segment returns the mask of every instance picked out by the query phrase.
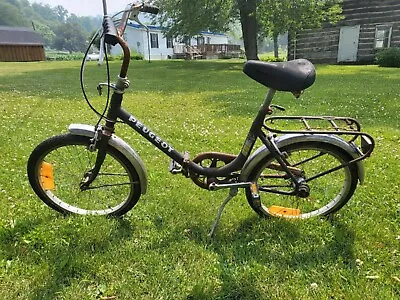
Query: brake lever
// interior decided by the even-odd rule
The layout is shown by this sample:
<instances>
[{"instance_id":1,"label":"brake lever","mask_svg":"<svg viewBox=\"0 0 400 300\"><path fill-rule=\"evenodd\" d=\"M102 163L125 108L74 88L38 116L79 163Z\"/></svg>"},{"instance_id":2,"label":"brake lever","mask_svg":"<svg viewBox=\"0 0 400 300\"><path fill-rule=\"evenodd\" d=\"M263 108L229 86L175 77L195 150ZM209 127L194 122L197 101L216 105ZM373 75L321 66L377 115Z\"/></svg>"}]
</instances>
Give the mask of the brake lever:
<instances>
[{"instance_id":1,"label":"brake lever","mask_svg":"<svg viewBox=\"0 0 400 300\"><path fill-rule=\"evenodd\" d=\"M138 23L138 24L142 26L148 31L149 31L149 28L139 20L140 6L138 6L132 9L132 10L129 18L134 21Z\"/></svg>"}]
</instances>

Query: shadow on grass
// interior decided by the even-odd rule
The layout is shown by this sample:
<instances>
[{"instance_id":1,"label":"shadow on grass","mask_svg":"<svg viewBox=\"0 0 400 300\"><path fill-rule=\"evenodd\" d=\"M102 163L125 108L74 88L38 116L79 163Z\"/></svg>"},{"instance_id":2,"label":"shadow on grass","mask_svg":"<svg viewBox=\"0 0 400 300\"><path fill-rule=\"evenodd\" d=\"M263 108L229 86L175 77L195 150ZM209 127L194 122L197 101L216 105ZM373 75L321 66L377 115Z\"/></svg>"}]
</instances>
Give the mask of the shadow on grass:
<instances>
[{"instance_id":1,"label":"shadow on grass","mask_svg":"<svg viewBox=\"0 0 400 300\"><path fill-rule=\"evenodd\" d=\"M28 273L34 273L35 280L29 291L29 299L56 299L58 293L70 285L73 280L88 281L88 285L96 284L96 278L88 278L87 274L96 274L96 264L92 259L99 253L105 253L123 241L128 240L134 230L129 221L123 219L85 218L78 216L77 218L69 217L59 217L37 218L33 220L26 220L19 222L14 226L0 229L0 252L7 261L21 261L26 265L30 266ZM109 221L115 226L106 226ZM25 269L24 274L28 274Z\"/></svg>"},{"instance_id":2,"label":"shadow on grass","mask_svg":"<svg viewBox=\"0 0 400 300\"><path fill-rule=\"evenodd\" d=\"M296 222L276 219L270 219L262 220L258 217L252 217L245 220L237 230L226 235L217 230L216 234L209 244L209 249L218 255L221 268L220 275L222 286L218 293L207 291L207 286L196 286L187 299L261 299L266 296L257 285L257 265L278 270L286 270L289 274L297 270L310 274L321 268L321 264L334 264L340 261L347 269L355 269L354 248L355 232L342 222L334 220L321 221L326 228L326 236L320 237L321 233L302 232ZM204 228L192 228L189 238L200 244L208 243L205 237L206 233ZM245 266L249 266L252 271L247 271ZM275 274L282 278L283 274Z\"/></svg>"}]
</instances>

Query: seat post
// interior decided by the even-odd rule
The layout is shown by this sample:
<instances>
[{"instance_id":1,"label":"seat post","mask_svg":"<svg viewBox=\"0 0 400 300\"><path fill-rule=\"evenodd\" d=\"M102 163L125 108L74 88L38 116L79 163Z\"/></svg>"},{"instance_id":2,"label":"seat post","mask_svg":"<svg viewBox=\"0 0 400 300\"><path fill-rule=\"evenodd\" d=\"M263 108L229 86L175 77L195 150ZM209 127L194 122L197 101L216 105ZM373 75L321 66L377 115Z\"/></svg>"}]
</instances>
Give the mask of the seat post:
<instances>
[{"instance_id":1,"label":"seat post","mask_svg":"<svg viewBox=\"0 0 400 300\"><path fill-rule=\"evenodd\" d=\"M263 104L262 107L267 110L271 104L273 98L276 92L276 90L275 90L271 88L270 88L266 96Z\"/></svg>"}]
</instances>

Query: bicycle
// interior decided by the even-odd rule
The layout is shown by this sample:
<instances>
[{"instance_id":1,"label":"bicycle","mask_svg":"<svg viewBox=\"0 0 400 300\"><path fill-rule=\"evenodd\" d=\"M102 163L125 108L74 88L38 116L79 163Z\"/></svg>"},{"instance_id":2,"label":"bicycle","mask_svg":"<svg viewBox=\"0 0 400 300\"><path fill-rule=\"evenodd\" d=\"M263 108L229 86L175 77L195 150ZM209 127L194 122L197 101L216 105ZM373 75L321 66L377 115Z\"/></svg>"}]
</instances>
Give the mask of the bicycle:
<instances>
[{"instance_id":1,"label":"bicycle","mask_svg":"<svg viewBox=\"0 0 400 300\"><path fill-rule=\"evenodd\" d=\"M358 183L362 184L364 180L363 160L371 155L375 144L373 139L369 134L362 132L359 122L352 118L324 116L314 116L276 117L270 116L275 109L284 111L283 107L271 103L277 91L293 93L296 98L314 83L316 75L313 63L303 59L279 63L268 63L257 61L246 61L243 71L251 78L268 88L267 95L254 120L238 155L214 152L201 153L191 160L187 152L180 153L142 122L122 108L123 95L129 86L127 75L130 59L129 47L122 37L129 18L138 21L138 15L143 12L157 14L159 8L144 4L129 4L116 26L107 12L106 0L103 0L104 16L102 37L106 45L121 45L124 54L119 77L115 83L100 83L98 87L99 93L105 85L113 94L103 114L96 113L101 116L97 125L71 124L66 134L51 137L38 145L30 155L27 168L30 183L37 196L52 209L65 214L122 216L134 207L142 194L147 192L147 175L145 166L136 151L114 133L117 122L123 122L172 159L168 170L173 174L181 174L190 179L199 187L211 191L229 189L229 194L220 207L209 236L213 235L226 204L237 195L239 189L245 189L247 199L251 208L260 215L293 219L332 215L346 204L354 193ZM296 125L301 124L301 129L281 129L274 126L280 122ZM262 141L262 146L253 152L257 140Z\"/></svg>"}]
</instances>

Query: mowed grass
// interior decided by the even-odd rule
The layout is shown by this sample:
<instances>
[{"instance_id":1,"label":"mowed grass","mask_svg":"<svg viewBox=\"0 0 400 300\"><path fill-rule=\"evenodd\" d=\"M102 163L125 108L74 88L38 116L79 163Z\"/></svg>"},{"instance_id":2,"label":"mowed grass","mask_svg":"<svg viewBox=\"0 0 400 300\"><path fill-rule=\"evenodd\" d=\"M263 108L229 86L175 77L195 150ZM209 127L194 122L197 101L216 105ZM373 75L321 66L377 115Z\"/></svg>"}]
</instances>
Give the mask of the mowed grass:
<instances>
[{"instance_id":1,"label":"mowed grass","mask_svg":"<svg viewBox=\"0 0 400 300\"><path fill-rule=\"evenodd\" d=\"M346 206L330 221L319 219L296 221L259 218L248 206L243 191L227 206L214 239L210 241L207 236L217 210L228 191L210 192L199 189L186 178L168 174L169 159L153 146L123 125L118 126L116 132L138 152L147 166L149 177L149 191L123 219L109 219L101 217L62 216L44 205L34 194L29 185L26 174L26 163L30 153L37 144L50 136L66 132L70 123L95 123L97 118L84 103L79 86L79 62L44 62L40 63L0 63L0 95L1 99L0 152L1 165L0 188L0 299L317 299L398 299L400 295L400 169L400 69L381 69L375 66L317 66L317 82L297 101L290 94L278 93L274 103L286 106L288 115L338 115L358 118L365 130L376 138L377 145L372 157L365 162L366 180ZM133 62L130 69L131 89L125 95L124 106L137 117L180 151L189 151L192 157L204 151L238 152L266 92L265 88L245 76L241 71L243 61L211 61L191 62L169 61L165 62ZM86 83L89 95L100 109L104 99L96 96L96 83L105 81L104 70L89 62L86 71ZM112 74L117 74L118 62L111 62Z\"/></svg>"}]
</instances>

